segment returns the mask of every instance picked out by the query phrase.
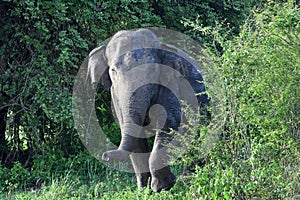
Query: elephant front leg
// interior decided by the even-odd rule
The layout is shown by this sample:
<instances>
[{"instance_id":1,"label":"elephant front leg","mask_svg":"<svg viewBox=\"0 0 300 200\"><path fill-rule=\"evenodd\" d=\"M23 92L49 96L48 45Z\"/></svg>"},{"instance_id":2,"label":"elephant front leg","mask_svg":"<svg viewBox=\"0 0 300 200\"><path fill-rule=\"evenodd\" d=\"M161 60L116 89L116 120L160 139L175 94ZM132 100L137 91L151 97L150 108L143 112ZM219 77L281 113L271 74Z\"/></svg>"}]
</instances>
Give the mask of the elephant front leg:
<instances>
[{"instance_id":1,"label":"elephant front leg","mask_svg":"<svg viewBox=\"0 0 300 200\"><path fill-rule=\"evenodd\" d=\"M146 138L138 138L137 141L134 151L130 156L131 161L134 168L137 180L138 188L141 189L147 187L148 183L150 182L151 176L149 168L149 150Z\"/></svg>"},{"instance_id":2,"label":"elephant front leg","mask_svg":"<svg viewBox=\"0 0 300 200\"><path fill-rule=\"evenodd\" d=\"M159 192L163 190L169 190L175 183L176 179L175 175L171 172L170 168L168 165L168 147L165 146L170 142L171 138L168 134L160 132L161 133L157 133L154 143L153 149L150 156L149 161L149 165L152 179L151 182L151 187L155 192Z\"/></svg>"}]
</instances>

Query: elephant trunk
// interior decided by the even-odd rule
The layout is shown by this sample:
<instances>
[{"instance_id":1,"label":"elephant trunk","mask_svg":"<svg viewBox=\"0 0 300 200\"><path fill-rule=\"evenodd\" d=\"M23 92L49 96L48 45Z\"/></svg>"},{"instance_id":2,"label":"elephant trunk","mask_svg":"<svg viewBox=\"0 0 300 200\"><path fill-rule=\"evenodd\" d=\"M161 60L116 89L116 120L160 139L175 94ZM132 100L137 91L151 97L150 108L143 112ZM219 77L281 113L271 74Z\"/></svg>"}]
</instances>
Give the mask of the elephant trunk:
<instances>
[{"instance_id":1,"label":"elephant trunk","mask_svg":"<svg viewBox=\"0 0 300 200\"><path fill-rule=\"evenodd\" d=\"M104 152L102 156L102 160L106 162L111 161L123 161L127 159L125 158L128 158L130 154L130 152L122 150L118 150L120 149L116 150L112 150Z\"/></svg>"},{"instance_id":2,"label":"elephant trunk","mask_svg":"<svg viewBox=\"0 0 300 200\"><path fill-rule=\"evenodd\" d=\"M144 122L145 116L150 105L150 99L151 93L147 91L149 86L146 88L141 88L137 89L136 93L129 98L123 98L119 101L114 100L114 105L121 129L122 136L120 144L117 150L113 150L105 152L102 156L103 161L113 161L111 160L119 161L123 161L127 159L132 152L134 152L137 142L138 138L139 138L142 131ZM126 103L122 101L127 100Z\"/></svg>"},{"instance_id":3,"label":"elephant trunk","mask_svg":"<svg viewBox=\"0 0 300 200\"><path fill-rule=\"evenodd\" d=\"M144 105L142 106L129 106L129 108L121 109L123 121L122 122L120 121L121 130L122 136L120 144L117 150L113 150L105 152L102 156L102 160L107 162L108 161L113 161L111 160L119 161L123 161L127 159L131 153L135 151L135 147L137 146L137 141L141 134L143 127L144 118L148 107L148 103L144 102L137 105Z\"/></svg>"},{"instance_id":4,"label":"elephant trunk","mask_svg":"<svg viewBox=\"0 0 300 200\"><path fill-rule=\"evenodd\" d=\"M136 141L136 137L134 137L128 134L122 133L122 136L120 144L117 150L112 150L104 152L102 156L102 160L106 162L111 161L125 161L133 151L135 146Z\"/></svg>"},{"instance_id":5,"label":"elephant trunk","mask_svg":"<svg viewBox=\"0 0 300 200\"><path fill-rule=\"evenodd\" d=\"M133 151L136 143L136 140L137 138L125 133L122 133L122 136L120 144L118 148L119 149L107 151L102 154L102 160L106 162L111 161L125 161Z\"/></svg>"}]
</instances>

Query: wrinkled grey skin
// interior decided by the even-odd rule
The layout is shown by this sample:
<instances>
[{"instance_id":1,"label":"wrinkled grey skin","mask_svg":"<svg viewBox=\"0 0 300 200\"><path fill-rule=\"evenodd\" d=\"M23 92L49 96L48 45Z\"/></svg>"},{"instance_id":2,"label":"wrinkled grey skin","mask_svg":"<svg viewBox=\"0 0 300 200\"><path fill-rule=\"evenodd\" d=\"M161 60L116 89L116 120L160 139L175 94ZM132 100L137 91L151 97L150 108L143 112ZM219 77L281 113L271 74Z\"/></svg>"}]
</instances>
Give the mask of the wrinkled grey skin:
<instances>
[{"instance_id":1,"label":"wrinkled grey skin","mask_svg":"<svg viewBox=\"0 0 300 200\"><path fill-rule=\"evenodd\" d=\"M115 112L117 116L121 130L122 138L118 149L105 152L102 156L103 161L120 161L124 160L130 156L136 175L139 188L146 187L149 181L151 182L151 188L155 191L168 190L175 184L175 177L166 164L168 157L167 148L161 149L172 139L167 133L171 129L178 130L181 120L181 111L179 101L175 95L186 97L192 94L185 94L185 88L181 89L181 81L183 78L188 80L195 92L193 94L205 91L204 85L199 83L202 79L201 75L192 66L198 64L186 54L173 46L165 44L159 41L152 31L145 29L139 29L135 31L121 31L115 34L106 46L101 46L95 49L90 53L88 71L91 82L96 83L100 82L105 88L110 89ZM145 135L145 130L154 132L155 136L154 145L150 154L140 154L150 152ZM149 116L149 108L158 104L164 107L166 113L157 114L153 117ZM167 119L165 123L161 125L161 130L153 131L153 124L161 124L160 117L165 114ZM208 103L207 95L201 95L197 97L199 105ZM160 67L162 65L170 66L178 72L169 73L165 69ZM151 118L151 125L146 129L138 129L149 124L149 118ZM158 83L167 83L173 87L170 89ZM153 113L159 113L161 109L157 106L157 110L153 109Z\"/></svg>"}]
</instances>

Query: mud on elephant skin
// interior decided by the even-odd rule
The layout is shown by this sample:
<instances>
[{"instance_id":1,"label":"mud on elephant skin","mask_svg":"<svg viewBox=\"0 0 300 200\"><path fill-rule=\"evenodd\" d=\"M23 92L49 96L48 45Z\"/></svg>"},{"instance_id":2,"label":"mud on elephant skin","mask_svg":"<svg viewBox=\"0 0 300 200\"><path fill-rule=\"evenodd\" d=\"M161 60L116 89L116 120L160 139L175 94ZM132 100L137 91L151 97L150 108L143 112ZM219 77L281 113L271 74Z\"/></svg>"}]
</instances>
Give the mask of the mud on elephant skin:
<instances>
[{"instance_id":1,"label":"mud on elephant skin","mask_svg":"<svg viewBox=\"0 0 300 200\"><path fill-rule=\"evenodd\" d=\"M115 34L110 40L106 46L101 46L90 52L89 56L88 71L89 79L92 84L100 82L106 89L110 89L113 105L121 130L122 138L118 149L105 152L101 158L105 161L121 161L125 159L129 156L133 165L136 174L138 186L140 188L146 187L149 181L151 182L151 188L155 191L168 190L175 184L175 177L172 173L168 165L169 154L165 144L171 141L172 137L168 133L171 129L178 130L182 119L180 104L180 99L188 100L195 97L197 106L202 107L209 104L208 96L204 93L205 89L202 76L194 66L199 64L182 51L171 45L166 44L160 41L153 32L147 29L139 29L134 31L121 31ZM154 143L151 152L147 144L146 132L151 132L155 137ZM186 89L186 80L194 92L188 93ZM201 95L194 96L200 93Z\"/></svg>"}]
</instances>

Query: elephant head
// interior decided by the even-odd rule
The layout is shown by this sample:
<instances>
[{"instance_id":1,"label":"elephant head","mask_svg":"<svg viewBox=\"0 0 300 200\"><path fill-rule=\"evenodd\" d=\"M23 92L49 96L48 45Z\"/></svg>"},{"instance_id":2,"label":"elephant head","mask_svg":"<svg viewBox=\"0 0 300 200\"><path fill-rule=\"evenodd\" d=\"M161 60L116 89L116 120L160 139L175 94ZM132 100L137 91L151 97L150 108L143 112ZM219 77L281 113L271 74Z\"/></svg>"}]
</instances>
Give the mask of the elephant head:
<instances>
[{"instance_id":1,"label":"elephant head","mask_svg":"<svg viewBox=\"0 0 300 200\"><path fill-rule=\"evenodd\" d=\"M106 46L101 46L93 50L89 55L88 72L92 83L100 82L106 89L111 89L111 94L115 111L119 122L122 134L122 139L118 150L110 151L103 154L103 160L124 160L133 150L135 145L136 139L134 135L138 136L138 130L133 128L137 124L141 126L150 103L151 98L152 88L145 87L143 91L139 94L132 96L132 91L137 88L137 84L146 83L155 79L158 81L159 68L153 69L142 68L140 69L134 67L136 66L151 63L158 63L158 57L155 52L148 48L159 48L160 42L152 32L145 29L141 29L137 31L121 31L114 35Z\"/></svg>"}]
</instances>

